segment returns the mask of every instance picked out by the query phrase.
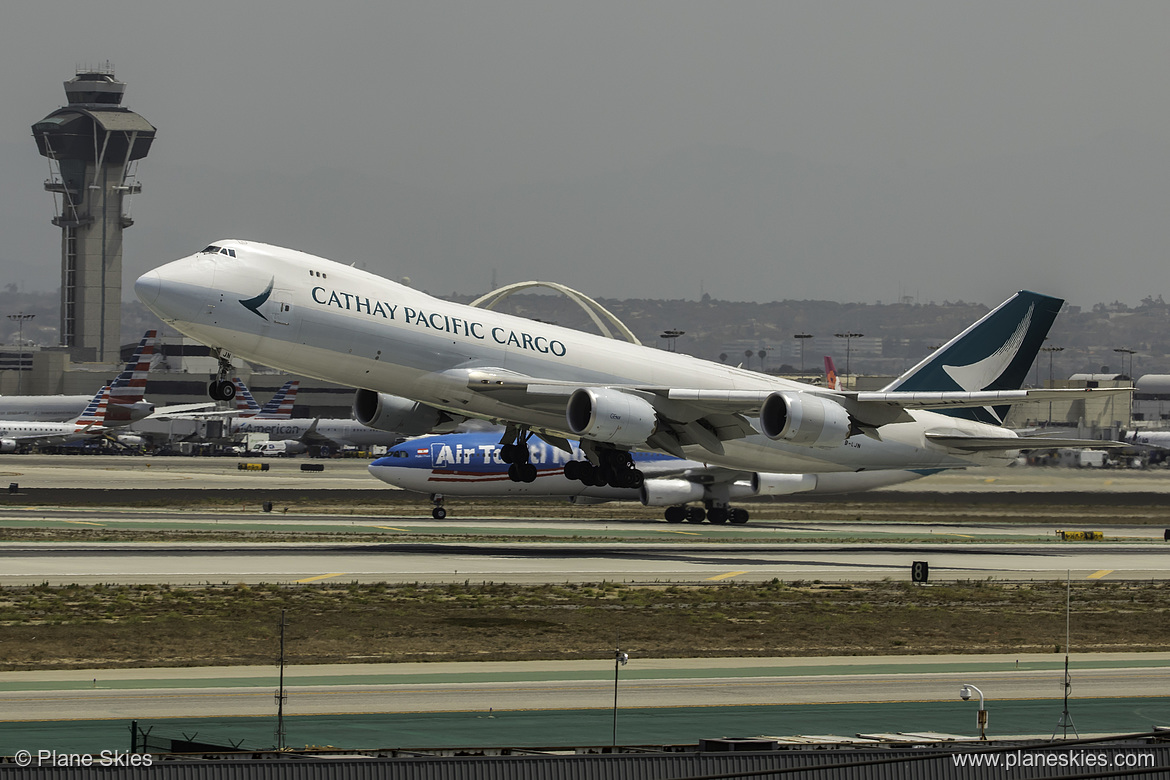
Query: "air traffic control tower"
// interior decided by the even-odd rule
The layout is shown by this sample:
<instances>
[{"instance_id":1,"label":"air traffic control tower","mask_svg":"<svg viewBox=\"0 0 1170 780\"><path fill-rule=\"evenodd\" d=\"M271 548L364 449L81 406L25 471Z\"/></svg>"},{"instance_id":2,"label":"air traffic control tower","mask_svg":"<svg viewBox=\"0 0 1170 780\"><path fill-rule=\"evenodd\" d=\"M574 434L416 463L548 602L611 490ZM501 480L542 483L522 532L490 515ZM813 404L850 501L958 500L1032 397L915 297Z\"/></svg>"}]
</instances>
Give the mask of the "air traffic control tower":
<instances>
[{"instance_id":1,"label":"air traffic control tower","mask_svg":"<svg viewBox=\"0 0 1170 780\"><path fill-rule=\"evenodd\" d=\"M138 160L147 156L157 130L140 115L120 105L125 88L107 64L106 68L81 71L64 83L68 104L31 126L41 155L50 160L51 175L44 188L54 194L56 215L51 222L62 230L61 344L68 347L73 362L117 362L119 358L122 275L122 232L134 222L128 212L129 196L142 190L135 174Z\"/></svg>"}]
</instances>

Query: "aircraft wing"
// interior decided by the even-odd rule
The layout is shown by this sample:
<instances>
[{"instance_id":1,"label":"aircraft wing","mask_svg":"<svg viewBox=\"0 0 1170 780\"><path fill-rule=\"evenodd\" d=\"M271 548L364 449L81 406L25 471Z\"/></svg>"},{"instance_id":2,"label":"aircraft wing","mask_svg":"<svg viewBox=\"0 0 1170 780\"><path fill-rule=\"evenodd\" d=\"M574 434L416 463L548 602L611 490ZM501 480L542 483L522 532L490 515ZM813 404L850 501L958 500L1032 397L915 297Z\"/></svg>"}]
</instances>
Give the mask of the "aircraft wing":
<instances>
[{"instance_id":1,"label":"aircraft wing","mask_svg":"<svg viewBox=\"0 0 1170 780\"><path fill-rule=\"evenodd\" d=\"M719 441L743 437L756 432L746 416L757 414L765 400L774 393L809 395L839 403L861 429L913 420L905 411L998 406L1031 401L1067 400L1085 394L1119 394L1132 392L1132 388L1034 389L967 392L908 392L888 391L868 392L838 391L827 388L777 388L773 390L722 390L677 388L649 385L622 385L537 379L503 369L484 368L466 371L467 386L476 392L489 393L507 403L550 412L563 410L566 399L577 389L585 387L603 387L639 395L652 404L662 420L671 428L671 434L682 444L699 444L716 453L723 451ZM673 451L659 440L656 445Z\"/></svg>"},{"instance_id":2,"label":"aircraft wing","mask_svg":"<svg viewBox=\"0 0 1170 780\"><path fill-rule=\"evenodd\" d=\"M104 435L110 432L110 428L92 423L83 428L72 432L46 433L15 437L21 444L57 445L71 443L91 436Z\"/></svg>"},{"instance_id":3,"label":"aircraft wing","mask_svg":"<svg viewBox=\"0 0 1170 780\"><path fill-rule=\"evenodd\" d=\"M213 418L231 417L239 414L238 410L217 408L217 403L213 401L199 403L171 405L156 410L146 419L163 420L182 419L191 420Z\"/></svg>"},{"instance_id":4,"label":"aircraft wing","mask_svg":"<svg viewBox=\"0 0 1170 780\"><path fill-rule=\"evenodd\" d=\"M307 445L325 445L336 446L340 443L318 432L317 428L320 422L320 418L315 418L311 424L299 438L300 442Z\"/></svg>"},{"instance_id":5,"label":"aircraft wing","mask_svg":"<svg viewBox=\"0 0 1170 780\"><path fill-rule=\"evenodd\" d=\"M927 432L926 436L929 440L952 448L976 451L1000 451L1071 448L1076 449L1104 449L1123 448L1129 446L1126 442L1086 439L1080 439L1056 437L1036 437L1024 436L1012 438L1002 437L980 437Z\"/></svg>"}]
</instances>

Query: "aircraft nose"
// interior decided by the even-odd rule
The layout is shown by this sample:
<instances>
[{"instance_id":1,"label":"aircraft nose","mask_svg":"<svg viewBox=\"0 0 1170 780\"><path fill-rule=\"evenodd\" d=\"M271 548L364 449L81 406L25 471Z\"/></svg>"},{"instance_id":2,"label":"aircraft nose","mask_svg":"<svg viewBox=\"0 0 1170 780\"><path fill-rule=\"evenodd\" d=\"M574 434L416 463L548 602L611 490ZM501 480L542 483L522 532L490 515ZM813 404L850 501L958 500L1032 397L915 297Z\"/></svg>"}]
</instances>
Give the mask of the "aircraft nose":
<instances>
[{"instance_id":1,"label":"aircraft nose","mask_svg":"<svg viewBox=\"0 0 1170 780\"><path fill-rule=\"evenodd\" d=\"M148 306L154 303L158 298L161 288L161 277L156 270L151 270L141 276L135 281L134 288L136 295L142 303Z\"/></svg>"}]
</instances>

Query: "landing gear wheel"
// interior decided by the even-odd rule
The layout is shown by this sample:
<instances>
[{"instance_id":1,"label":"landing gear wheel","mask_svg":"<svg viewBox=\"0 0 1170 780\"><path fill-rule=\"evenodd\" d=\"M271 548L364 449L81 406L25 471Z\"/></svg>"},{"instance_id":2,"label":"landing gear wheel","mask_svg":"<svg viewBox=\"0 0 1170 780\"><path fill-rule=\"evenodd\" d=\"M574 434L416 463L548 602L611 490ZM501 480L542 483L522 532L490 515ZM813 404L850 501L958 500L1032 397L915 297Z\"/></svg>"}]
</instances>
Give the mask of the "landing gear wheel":
<instances>
[{"instance_id":1,"label":"landing gear wheel","mask_svg":"<svg viewBox=\"0 0 1170 780\"><path fill-rule=\"evenodd\" d=\"M749 520L749 514L747 510L736 508L730 510L730 520L731 524L740 525L746 524Z\"/></svg>"},{"instance_id":2,"label":"landing gear wheel","mask_svg":"<svg viewBox=\"0 0 1170 780\"><path fill-rule=\"evenodd\" d=\"M667 522L676 524L681 523L686 519L686 508L682 506L671 506L666 509L664 513Z\"/></svg>"},{"instance_id":3,"label":"landing gear wheel","mask_svg":"<svg viewBox=\"0 0 1170 780\"><path fill-rule=\"evenodd\" d=\"M432 517L437 520L441 520L446 518L447 514L446 510L442 507L435 507L432 511Z\"/></svg>"},{"instance_id":4,"label":"landing gear wheel","mask_svg":"<svg viewBox=\"0 0 1170 780\"><path fill-rule=\"evenodd\" d=\"M219 401L229 401L235 398L236 392L236 387L231 381L225 380L214 380L209 383L207 390L208 395L212 400Z\"/></svg>"},{"instance_id":5,"label":"landing gear wheel","mask_svg":"<svg viewBox=\"0 0 1170 780\"><path fill-rule=\"evenodd\" d=\"M723 524L727 522L729 518L729 510L723 507L713 507L707 511L707 518L710 523L715 524Z\"/></svg>"},{"instance_id":6,"label":"landing gear wheel","mask_svg":"<svg viewBox=\"0 0 1170 780\"><path fill-rule=\"evenodd\" d=\"M685 522L698 524L704 521L706 514L704 509L700 507L687 507L685 510Z\"/></svg>"}]
</instances>

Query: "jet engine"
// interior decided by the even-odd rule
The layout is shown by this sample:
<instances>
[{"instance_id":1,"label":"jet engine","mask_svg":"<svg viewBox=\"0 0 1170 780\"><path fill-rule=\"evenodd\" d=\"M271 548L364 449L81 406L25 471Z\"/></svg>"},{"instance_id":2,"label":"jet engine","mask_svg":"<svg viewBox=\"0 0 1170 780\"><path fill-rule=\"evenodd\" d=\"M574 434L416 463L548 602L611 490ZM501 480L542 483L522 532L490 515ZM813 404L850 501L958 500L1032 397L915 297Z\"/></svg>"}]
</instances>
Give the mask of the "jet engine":
<instances>
[{"instance_id":1,"label":"jet engine","mask_svg":"<svg viewBox=\"0 0 1170 780\"><path fill-rule=\"evenodd\" d=\"M360 389L356 391L353 405L353 418L370 428L410 436L449 431L458 421L442 410L398 396Z\"/></svg>"},{"instance_id":2,"label":"jet engine","mask_svg":"<svg viewBox=\"0 0 1170 780\"><path fill-rule=\"evenodd\" d=\"M17 451L18 442L13 439L6 439L0 439L0 453L9 453Z\"/></svg>"},{"instance_id":3,"label":"jet engine","mask_svg":"<svg viewBox=\"0 0 1170 780\"><path fill-rule=\"evenodd\" d=\"M794 444L825 448L840 446L849 436L850 422L847 410L837 402L805 393L773 393L765 399L760 411L760 426L763 433L771 439L788 441Z\"/></svg>"},{"instance_id":4,"label":"jet engine","mask_svg":"<svg viewBox=\"0 0 1170 780\"><path fill-rule=\"evenodd\" d=\"M654 432L657 422L657 417L653 406L641 397L609 388L579 388L570 396L566 409L566 418L570 431L581 438L599 442L606 442L624 446L635 446L643 444Z\"/></svg>"},{"instance_id":5,"label":"jet engine","mask_svg":"<svg viewBox=\"0 0 1170 780\"><path fill-rule=\"evenodd\" d=\"M803 492L813 491L818 486L818 475L814 474L792 473L753 473L751 477L751 495L770 496L786 495Z\"/></svg>"},{"instance_id":6,"label":"jet engine","mask_svg":"<svg viewBox=\"0 0 1170 780\"><path fill-rule=\"evenodd\" d=\"M705 489L703 485L683 479L664 479L646 480L640 490L640 501L645 506L668 506L679 505L694 501L703 500L705 493Z\"/></svg>"}]
</instances>

